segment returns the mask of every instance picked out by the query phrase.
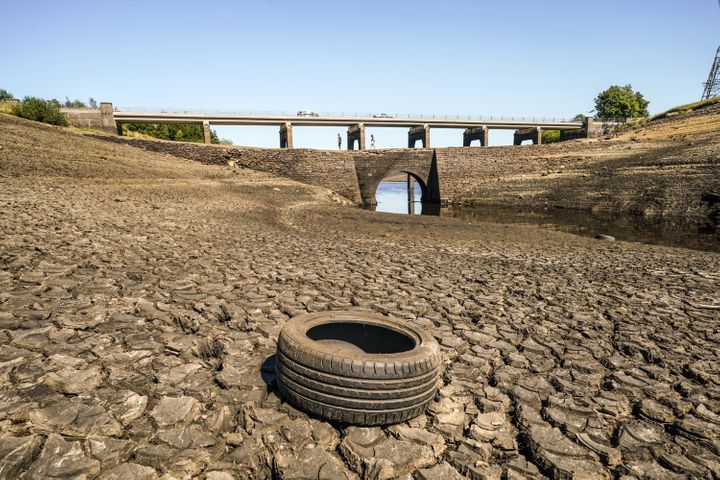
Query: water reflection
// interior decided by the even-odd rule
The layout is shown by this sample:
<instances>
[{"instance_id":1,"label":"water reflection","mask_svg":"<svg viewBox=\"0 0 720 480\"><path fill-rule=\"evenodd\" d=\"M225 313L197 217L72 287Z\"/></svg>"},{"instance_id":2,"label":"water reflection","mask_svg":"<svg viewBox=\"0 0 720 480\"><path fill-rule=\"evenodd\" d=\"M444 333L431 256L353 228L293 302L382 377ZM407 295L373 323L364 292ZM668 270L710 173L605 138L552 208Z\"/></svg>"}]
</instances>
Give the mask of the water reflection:
<instances>
[{"instance_id":1,"label":"water reflection","mask_svg":"<svg viewBox=\"0 0 720 480\"><path fill-rule=\"evenodd\" d=\"M419 215L424 214L428 214L428 206L420 201L422 196L421 188L418 182L413 182L413 201L409 201L408 194L408 186L407 181L383 181L379 185L376 191L376 197L377 205L374 211L389 213Z\"/></svg>"},{"instance_id":2,"label":"water reflection","mask_svg":"<svg viewBox=\"0 0 720 480\"><path fill-rule=\"evenodd\" d=\"M383 181L379 186L376 193L377 205L375 211L402 214L451 216L472 222L488 222L506 224L530 224L574 234L592 237L598 234L612 235L619 240L674 246L707 251L720 252L720 229L709 220L707 224L699 225L669 220L661 221L640 217L627 216L619 217L599 217L587 212L567 209L525 210L495 207L457 207L441 208L436 204L424 204L420 202L421 192L419 185L415 181L414 194L415 202L408 202L407 181Z\"/></svg>"},{"instance_id":3,"label":"water reflection","mask_svg":"<svg viewBox=\"0 0 720 480\"><path fill-rule=\"evenodd\" d=\"M592 237L598 234L610 235L620 240L680 247L698 250L720 252L720 231L717 225L710 224L700 225L670 220L660 220L637 216L599 217L587 212L577 210L553 209L539 211L533 210L523 210L493 207L452 207L442 210L441 215L454 217L469 221L500 223L530 224L574 234Z\"/></svg>"}]
</instances>

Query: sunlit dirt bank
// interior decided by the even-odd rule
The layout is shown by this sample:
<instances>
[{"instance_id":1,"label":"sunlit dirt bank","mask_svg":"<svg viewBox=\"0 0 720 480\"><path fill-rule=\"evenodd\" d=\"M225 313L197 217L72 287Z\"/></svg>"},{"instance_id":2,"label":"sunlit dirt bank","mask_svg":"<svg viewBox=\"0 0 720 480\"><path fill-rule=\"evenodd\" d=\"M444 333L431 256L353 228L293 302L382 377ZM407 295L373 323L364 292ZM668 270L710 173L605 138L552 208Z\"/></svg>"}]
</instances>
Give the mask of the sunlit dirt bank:
<instances>
[{"instance_id":1,"label":"sunlit dirt bank","mask_svg":"<svg viewBox=\"0 0 720 480\"><path fill-rule=\"evenodd\" d=\"M660 221L712 226L717 227L720 222L720 102L707 107L660 118L603 138L565 142L549 145L524 147L532 161L522 171L510 171L487 177L462 196L465 204L526 209L570 209L594 214L599 217L624 216L640 216L646 221Z\"/></svg>"},{"instance_id":2,"label":"sunlit dirt bank","mask_svg":"<svg viewBox=\"0 0 720 480\"><path fill-rule=\"evenodd\" d=\"M0 115L0 478L192 478L413 478L422 479L491 478L612 478L627 474L639 478L712 478L720 475L720 254L584 238L533 227L463 222L457 219L400 216L362 211L332 192L253 171L212 166L89 138L71 131ZM407 423L381 428L360 428L323 422L296 410L277 395L270 369L260 370L273 353L281 325L297 313L351 308L370 309L424 327L441 342L444 360L443 386L426 414Z\"/></svg>"}]
</instances>

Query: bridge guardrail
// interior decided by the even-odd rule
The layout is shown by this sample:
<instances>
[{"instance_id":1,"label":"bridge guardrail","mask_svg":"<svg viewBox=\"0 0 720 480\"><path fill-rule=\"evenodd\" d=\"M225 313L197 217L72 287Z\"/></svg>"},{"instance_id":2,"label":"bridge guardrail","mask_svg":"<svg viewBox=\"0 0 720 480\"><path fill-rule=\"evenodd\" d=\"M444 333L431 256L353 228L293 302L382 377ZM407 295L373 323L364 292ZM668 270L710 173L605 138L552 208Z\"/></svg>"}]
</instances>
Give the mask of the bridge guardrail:
<instances>
[{"instance_id":1,"label":"bridge guardrail","mask_svg":"<svg viewBox=\"0 0 720 480\"><path fill-rule=\"evenodd\" d=\"M345 112L314 112L320 117L358 119L377 118L423 120L436 120L503 121L522 121L544 123L563 123L576 122L571 118L523 117L470 115L434 114L388 114L384 117L378 117L379 113ZM130 113L135 112L158 113L185 114L239 115L268 116L295 117L302 118L302 116L297 116L297 112L253 110L237 111L202 109L158 108L130 107L114 107L115 112L125 112Z\"/></svg>"}]
</instances>

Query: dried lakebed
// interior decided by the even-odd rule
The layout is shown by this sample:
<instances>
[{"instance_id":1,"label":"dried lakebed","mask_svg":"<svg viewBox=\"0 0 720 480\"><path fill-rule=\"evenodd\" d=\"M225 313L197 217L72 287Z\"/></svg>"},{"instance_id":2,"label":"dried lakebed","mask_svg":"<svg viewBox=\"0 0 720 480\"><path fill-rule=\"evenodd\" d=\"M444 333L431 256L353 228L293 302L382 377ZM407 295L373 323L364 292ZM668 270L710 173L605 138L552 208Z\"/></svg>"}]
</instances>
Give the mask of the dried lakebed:
<instances>
[{"instance_id":1,"label":"dried lakebed","mask_svg":"<svg viewBox=\"0 0 720 480\"><path fill-rule=\"evenodd\" d=\"M347 207L331 192L254 172L207 166L94 140L0 115L0 431L0 477L159 478L414 478L418 479L579 477L710 478L720 476L720 309L720 254L621 242L607 243L527 226L469 225L458 220L370 213ZM274 354L280 327L297 313L364 307L426 328L441 344L446 369L441 390L425 416L387 428L357 428L323 422L296 410L280 398L261 366Z\"/></svg>"}]
</instances>

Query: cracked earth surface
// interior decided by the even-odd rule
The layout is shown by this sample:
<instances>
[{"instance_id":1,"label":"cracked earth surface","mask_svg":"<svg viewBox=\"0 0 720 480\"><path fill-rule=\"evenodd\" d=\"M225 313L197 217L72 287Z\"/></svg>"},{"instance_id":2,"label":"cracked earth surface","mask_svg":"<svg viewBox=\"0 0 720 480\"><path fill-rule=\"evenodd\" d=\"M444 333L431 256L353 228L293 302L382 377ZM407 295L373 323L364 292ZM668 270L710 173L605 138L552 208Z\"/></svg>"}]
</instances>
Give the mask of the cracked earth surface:
<instances>
[{"instance_id":1,"label":"cracked earth surface","mask_svg":"<svg viewBox=\"0 0 720 480\"><path fill-rule=\"evenodd\" d=\"M666 247L596 241L532 227L466 223L446 218L410 218L355 210L329 191L249 171L209 166L89 139L61 130L0 115L0 478L198 478L212 480L239 478L407 479L632 478L720 478L720 255ZM269 363L282 324L298 313L352 308L374 310L426 328L441 343L444 359L444 384L424 416L386 428L360 428L324 422L298 411L277 396Z\"/></svg>"}]
</instances>

